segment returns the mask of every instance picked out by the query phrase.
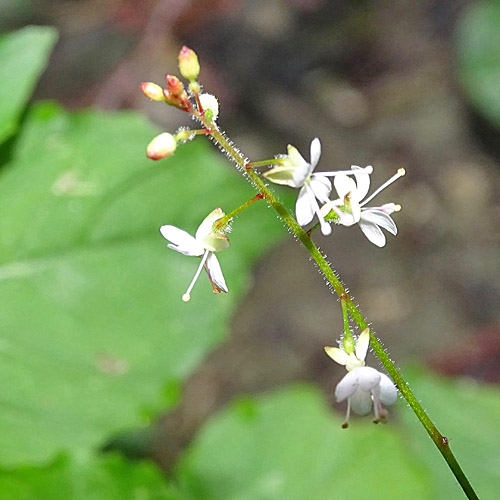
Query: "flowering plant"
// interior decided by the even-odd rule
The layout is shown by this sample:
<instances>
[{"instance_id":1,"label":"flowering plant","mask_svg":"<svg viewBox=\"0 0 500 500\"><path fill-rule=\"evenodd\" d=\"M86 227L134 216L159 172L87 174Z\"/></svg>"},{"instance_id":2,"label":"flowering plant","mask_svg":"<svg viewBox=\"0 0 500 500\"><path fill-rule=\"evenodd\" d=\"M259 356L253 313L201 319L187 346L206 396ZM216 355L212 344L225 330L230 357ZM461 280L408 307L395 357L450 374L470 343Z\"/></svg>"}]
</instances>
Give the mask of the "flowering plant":
<instances>
[{"instance_id":1,"label":"flowering plant","mask_svg":"<svg viewBox=\"0 0 500 500\"><path fill-rule=\"evenodd\" d=\"M326 352L334 361L345 366L348 372L336 387L335 395L338 402L347 401L347 412L344 427L348 424L351 409L362 416L374 411L374 423L387 420L388 413L383 407L396 403L398 391L406 400L436 445L469 498L477 498L451 451L448 440L440 434L399 372L351 298L333 269L312 239L313 232L319 226L323 235L332 234L332 222L347 228L358 225L369 241L381 248L387 243L382 228L395 236L398 230L391 216L402 208L393 202L376 207L365 206L381 191L406 173L402 168L384 184L367 197L373 168L356 166L340 171L317 171L321 154L321 143L317 137L311 141L309 162L290 144L287 149L287 154L260 161L249 161L218 127L219 103L213 95L202 93L198 79L200 67L196 53L184 46L179 55L180 74L189 81L187 88L176 76L166 75L166 88L150 82L140 85L145 95L155 101L162 101L187 113L200 124L202 128L190 130L181 127L175 134L163 133L153 139L147 149L147 155L152 159L157 160L171 156L179 145L198 136L208 135L252 182L259 193L226 215L219 208L210 213L201 224L194 237L172 225L162 226L161 233L170 242L169 247L183 254L202 258L194 278L183 297L184 302L189 300L191 291L203 267L205 267L214 292L229 292L215 253L230 247L227 235L234 215L263 199L272 207L307 250L340 300L344 322L344 331L340 347L326 347ZM293 217L265 181L286 186L299 190ZM364 365L369 346L379 359L388 374ZM362 331L356 341L350 327L351 321ZM313 221L315 215L319 222L306 231L302 229ZM260 173L258 169L271 166L270 170ZM337 197L329 199L334 186Z\"/></svg>"}]
</instances>

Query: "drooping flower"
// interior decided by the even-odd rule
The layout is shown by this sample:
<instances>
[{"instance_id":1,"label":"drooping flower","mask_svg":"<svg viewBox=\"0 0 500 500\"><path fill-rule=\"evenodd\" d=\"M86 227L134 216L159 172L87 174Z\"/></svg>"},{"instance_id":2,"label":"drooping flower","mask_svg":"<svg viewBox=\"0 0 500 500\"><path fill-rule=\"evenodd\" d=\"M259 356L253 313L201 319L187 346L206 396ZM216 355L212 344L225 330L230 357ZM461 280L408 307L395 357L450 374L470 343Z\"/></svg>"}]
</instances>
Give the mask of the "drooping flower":
<instances>
[{"instance_id":1,"label":"drooping flower","mask_svg":"<svg viewBox=\"0 0 500 500\"><path fill-rule=\"evenodd\" d=\"M195 275L185 294L182 296L182 300L186 302L190 300L190 293L200 274L203 267L205 267L214 293L229 292L224 279L220 265L214 252L221 251L229 247L230 242L227 236L221 232L214 231L214 223L225 215L219 206L207 216L196 231L195 237L184 231L172 225L164 225L159 229L164 238L171 242L168 247L185 255L190 256L203 257Z\"/></svg>"},{"instance_id":2,"label":"drooping flower","mask_svg":"<svg viewBox=\"0 0 500 500\"><path fill-rule=\"evenodd\" d=\"M353 171L335 172L325 172L313 173L319 161L321 154L321 142L317 137L311 141L310 152L310 162L306 161L295 147L288 145L288 156L283 160L283 165L277 166L264 173L263 176L274 183L300 189L296 204L296 218L299 225L304 226L310 223L316 214L320 224L322 233L328 236L331 232L331 226L324 219L317 201L323 204L328 202L332 187L329 177L354 173ZM362 171L368 175L372 172L372 168L368 167ZM331 207L337 213L340 218L343 214L335 207Z\"/></svg>"},{"instance_id":3,"label":"drooping flower","mask_svg":"<svg viewBox=\"0 0 500 500\"><path fill-rule=\"evenodd\" d=\"M397 227L390 215L394 212L399 211L401 207L393 203L385 204L379 207L365 207L365 205L384 189L406 173L404 169L399 169L397 173L381 186L376 191L366 198L370 185L370 178L364 169L357 166L353 166L355 180L345 175L337 175L334 180L334 185L338 195L338 199L326 203L321 210L324 218L333 210L337 214L340 209L343 215L337 221L344 226L351 226L357 223L369 241L379 247L383 247L386 243L386 238L381 228L385 229L393 235L397 235Z\"/></svg>"},{"instance_id":4,"label":"drooping flower","mask_svg":"<svg viewBox=\"0 0 500 500\"><path fill-rule=\"evenodd\" d=\"M335 395L337 402L347 401L347 407L346 416L343 427L348 427L351 409L358 415L363 416L370 414L373 407L374 417L374 424L387 418L388 414L382 405L390 406L397 401L397 390L393 383L388 376L373 368L365 366L365 359L369 344L369 329L367 328L359 336L353 352L347 353L342 349L331 347L325 347L326 353L336 362L345 366L348 372L336 386Z\"/></svg>"}]
</instances>

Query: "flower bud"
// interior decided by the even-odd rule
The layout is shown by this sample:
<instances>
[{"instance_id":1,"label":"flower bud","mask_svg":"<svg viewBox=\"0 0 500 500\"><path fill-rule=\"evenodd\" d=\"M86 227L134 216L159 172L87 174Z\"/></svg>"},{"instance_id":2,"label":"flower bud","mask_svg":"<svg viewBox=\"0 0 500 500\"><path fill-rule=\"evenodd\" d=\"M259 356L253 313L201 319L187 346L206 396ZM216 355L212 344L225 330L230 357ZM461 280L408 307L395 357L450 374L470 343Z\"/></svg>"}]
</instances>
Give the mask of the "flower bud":
<instances>
[{"instance_id":1,"label":"flower bud","mask_svg":"<svg viewBox=\"0 0 500 500\"><path fill-rule=\"evenodd\" d=\"M147 157L153 160L159 160L171 156L174 152L176 148L176 141L174 137L169 133L162 133L154 138L147 146Z\"/></svg>"},{"instance_id":2,"label":"flower bud","mask_svg":"<svg viewBox=\"0 0 500 500\"><path fill-rule=\"evenodd\" d=\"M167 89L164 89L163 94L164 94L165 100L168 104L175 106L186 111L192 108L191 102L182 82L176 77L172 75L166 75Z\"/></svg>"},{"instance_id":3,"label":"flower bud","mask_svg":"<svg viewBox=\"0 0 500 500\"><path fill-rule=\"evenodd\" d=\"M189 80L195 80L198 76L200 71L200 67L196 53L191 49L185 46L183 46L178 56L179 60L179 68L181 75L185 78Z\"/></svg>"},{"instance_id":4,"label":"flower bud","mask_svg":"<svg viewBox=\"0 0 500 500\"><path fill-rule=\"evenodd\" d=\"M185 89L183 83L176 77L172 75L166 75L165 79L166 79L169 94L174 97L180 97L183 92L185 93Z\"/></svg>"},{"instance_id":5,"label":"flower bud","mask_svg":"<svg viewBox=\"0 0 500 500\"><path fill-rule=\"evenodd\" d=\"M149 98L155 101L166 101L163 93L163 89L158 85L151 82L143 82L140 86L143 93Z\"/></svg>"},{"instance_id":6,"label":"flower bud","mask_svg":"<svg viewBox=\"0 0 500 500\"><path fill-rule=\"evenodd\" d=\"M216 97L208 93L204 93L199 96L200 103L207 117L210 121L214 121L217 119L219 112L219 106L218 101Z\"/></svg>"}]
</instances>

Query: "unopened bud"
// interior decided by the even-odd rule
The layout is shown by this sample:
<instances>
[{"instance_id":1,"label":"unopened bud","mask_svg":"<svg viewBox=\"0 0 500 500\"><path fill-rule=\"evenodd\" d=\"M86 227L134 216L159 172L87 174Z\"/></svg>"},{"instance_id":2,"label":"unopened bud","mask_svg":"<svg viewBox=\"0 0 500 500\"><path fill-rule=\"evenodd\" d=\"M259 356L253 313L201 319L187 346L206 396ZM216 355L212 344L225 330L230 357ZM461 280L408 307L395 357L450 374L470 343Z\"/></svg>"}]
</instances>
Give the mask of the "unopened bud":
<instances>
[{"instance_id":1,"label":"unopened bud","mask_svg":"<svg viewBox=\"0 0 500 500\"><path fill-rule=\"evenodd\" d=\"M166 75L166 80L169 94L174 97L180 97L183 92L185 93L185 89L184 86L180 80L176 77L172 75Z\"/></svg>"},{"instance_id":2,"label":"unopened bud","mask_svg":"<svg viewBox=\"0 0 500 500\"><path fill-rule=\"evenodd\" d=\"M210 94L204 93L199 96L200 103L207 117L210 121L214 121L217 119L219 112L219 106L218 101L216 97Z\"/></svg>"},{"instance_id":3,"label":"unopened bud","mask_svg":"<svg viewBox=\"0 0 500 500\"><path fill-rule=\"evenodd\" d=\"M181 75L185 78L189 80L195 80L198 76L200 71L200 67L196 53L191 49L185 46L183 46L179 54L179 68Z\"/></svg>"},{"instance_id":4,"label":"unopened bud","mask_svg":"<svg viewBox=\"0 0 500 500\"><path fill-rule=\"evenodd\" d=\"M154 83L150 82L143 82L140 86L143 93L149 98L155 101L166 101L164 96L162 87Z\"/></svg>"},{"instance_id":5,"label":"unopened bud","mask_svg":"<svg viewBox=\"0 0 500 500\"><path fill-rule=\"evenodd\" d=\"M176 141L174 137L169 133L162 133L154 138L147 147L147 155L149 159L155 160L159 160L167 157L172 155L176 148Z\"/></svg>"},{"instance_id":6,"label":"unopened bud","mask_svg":"<svg viewBox=\"0 0 500 500\"><path fill-rule=\"evenodd\" d=\"M164 96L167 103L171 105L175 106L186 111L192 108L191 102L182 82L176 77L172 75L166 75L167 89L164 90Z\"/></svg>"}]
</instances>

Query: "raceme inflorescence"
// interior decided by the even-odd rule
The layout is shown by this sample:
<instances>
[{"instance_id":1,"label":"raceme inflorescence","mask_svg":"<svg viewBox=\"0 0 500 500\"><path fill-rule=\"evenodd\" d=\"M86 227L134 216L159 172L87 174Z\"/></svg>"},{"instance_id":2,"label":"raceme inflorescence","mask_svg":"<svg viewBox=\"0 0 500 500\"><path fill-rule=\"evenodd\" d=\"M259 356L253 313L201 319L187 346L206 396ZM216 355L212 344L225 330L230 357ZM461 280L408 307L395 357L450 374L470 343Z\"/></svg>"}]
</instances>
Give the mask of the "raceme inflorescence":
<instances>
[{"instance_id":1,"label":"raceme inflorescence","mask_svg":"<svg viewBox=\"0 0 500 500\"><path fill-rule=\"evenodd\" d=\"M404 174L403 168L390 180L367 198L373 166L364 167L354 166L347 170L315 172L321 157L321 143L319 138L314 138L311 142L308 162L293 145L288 145L286 154L276 155L273 159L256 162L245 161L244 167L272 183L285 185L298 190L295 212L296 221L301 227L309 225L316 215L322 234L327 235L332 233L331 223L350 227L358 225L370 241L381 248L387 240L380 227L395 235L398 230L390 215L401 208L392 202L379 207L364 207L368 202L385 187ZM219 113L219 103L213 95L201 92L201 86L197 80L200 68L197 56L190 48L183 47L179 55L179 67L181 75L189 81L188 88L175 76L167 74L165 89L149 81L140 85L145 95L155 101L161 101L189 113L200 122L203 128L195 130L181 128L174 135L164 132L153 139L147 147L147 156L155 161L173 155L177 146L200 135L210 135L216 139L214 132L218 129L216 121ZM189 302L192 289L204 266L214 293L229 292L215 253L228 248L230 243L226 233L236 212L252 204L248 203L226 216L220 207L212 211L200 225L194 237L173 225L165 225L160 228L161 233L170 243L168 247L188 256L202 257L193 280L181 299ZM346 426L351 408L358 414L366 414L373 406L375 423L385 418L386 411L381 409L381 403L391 404L396 401L396 388L386 375L363 365L369 343L369 331L365 330L358 339L358 345L364 345L364 351L359 359L360 365L354 368L345 363L349 373L338 385L336 395L338 401L348 400ZM327 348L327 353L340 364L343 356L355 356L351 346L345 342L343 349ZM382 387L386 387L391 396L384 398ZM271 167L259 175L256 168ZM337 196L330 198L334 186ZM349 331L344 337L352 336Z\"/></svg>"},{"instance_id":2,"label":"raceme inflorescence","mask_svg":"<svg viewBox=\"0 0 500 500\"><path fill-rule=\"evenodd\" d=\"M307 250L340 300L344 323L343 333L338 341L339 347L324 347L328 356L346 368L347 373L336 387L335 396L338 402L347 401L347 412L343 427L348 427L351 410L360 415L373 414L373 422L386 421L388 414L385 407L397 402L398 389L428 433L469 498L477 498L471 486L450 449L448 439L441 435L371 329L330 264L311 238L318 227L325 237L333 233L333 226L359 227L368 240L379 248L386 245L386 232L397 235L397 227L392 217L402 206L392 202L376 206L367 206L380 192L406 173L402 167L386 182L369 194L373 169L371 165L364 167L353 165L343 170L317 171L321 155L321 143L319 138L312 138L308 161L294 146L288 145L286 154L279 154L267 160L249 161L218 126L219 102L215 96L202 92L198 81L200 66L196 52L184 46L179 53L179 70L183 78L187 80L187 86L176 76L167 74L165 87L149 82L142 83L141 88L144 94L153 101L163 102L188 114L201 126L196 129L181 127L173 134L165 132L152 139L147 148L147 156L153 160L160 160L173 155L179 146L200 136L209 136L221 150L252 183L259 193L225 215L221 208L212 209L218 204L215 199L207 209L208 214L193 236L171 224L163 225L160 230L164 238L169 241L168 247L185 255L201 258L197 271L182 299L188 303L193 288L203 268L205 268L214 293L229 292L231 286L226 284L216 253L229 248L230 243L227 234L231 229L235 215L262 199L269 204ZM268 182L298 190L294 217L281 202L269 186ZM369 346L379 359L388 374L364 365ZM350 330L353 322L361 333L357 336Z\"/></svg>"}]
</instances>

